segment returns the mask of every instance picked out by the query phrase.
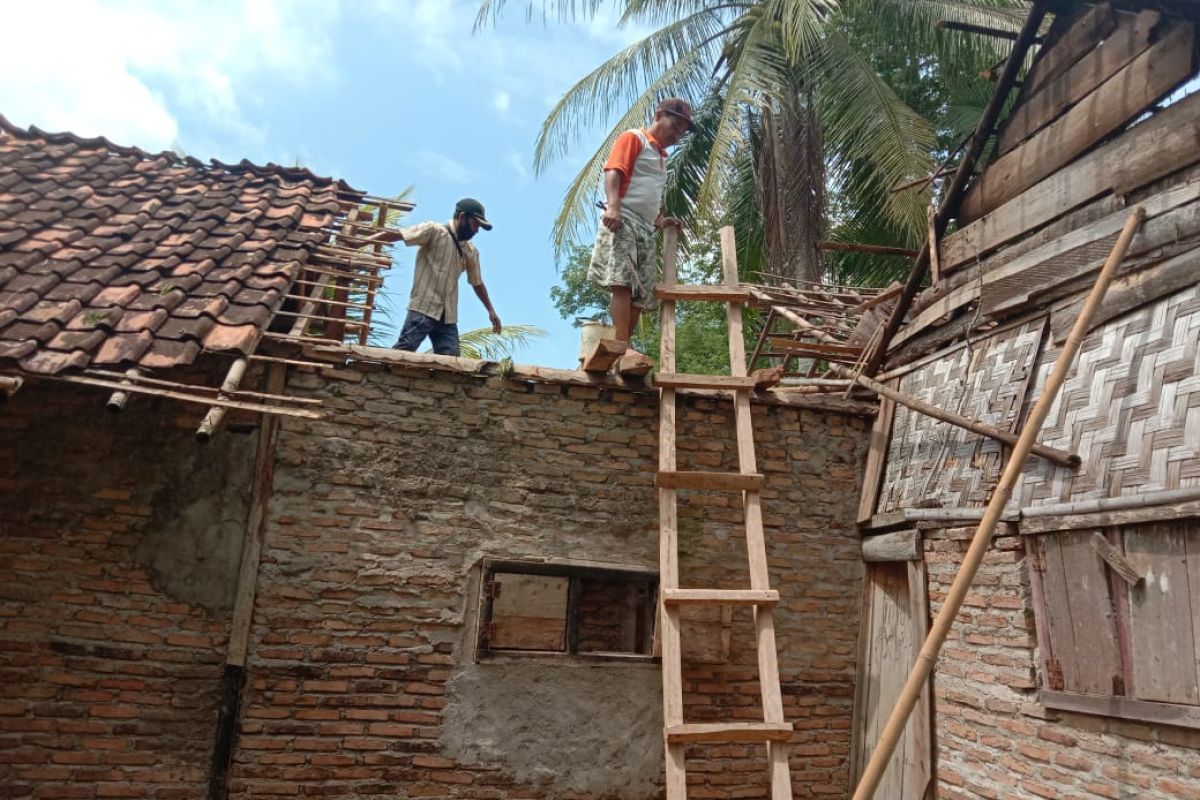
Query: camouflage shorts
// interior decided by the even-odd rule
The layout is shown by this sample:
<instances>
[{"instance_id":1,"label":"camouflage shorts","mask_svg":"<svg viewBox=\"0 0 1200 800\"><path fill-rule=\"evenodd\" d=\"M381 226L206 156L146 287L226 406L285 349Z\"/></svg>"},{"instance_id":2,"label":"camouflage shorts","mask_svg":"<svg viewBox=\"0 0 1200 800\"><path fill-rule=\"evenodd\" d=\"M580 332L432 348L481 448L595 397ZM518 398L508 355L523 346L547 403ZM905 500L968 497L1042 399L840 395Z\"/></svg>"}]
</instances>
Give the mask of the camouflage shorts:
<instances>
[{"instance_id":1,"label":"camouflage shorts","mask_svg":"<svg viewBox=\"0 0 1200 800\"><path fill-rule=\"evenodd\" d=\"M654 287L657 280L657 261L653 226L626 212L622 226L614 233L601 225L596 239L587 275L589 282L602 287L629 286L632 290L633 305L643 309L654 308Z\"/></svg>"}]
</instances>

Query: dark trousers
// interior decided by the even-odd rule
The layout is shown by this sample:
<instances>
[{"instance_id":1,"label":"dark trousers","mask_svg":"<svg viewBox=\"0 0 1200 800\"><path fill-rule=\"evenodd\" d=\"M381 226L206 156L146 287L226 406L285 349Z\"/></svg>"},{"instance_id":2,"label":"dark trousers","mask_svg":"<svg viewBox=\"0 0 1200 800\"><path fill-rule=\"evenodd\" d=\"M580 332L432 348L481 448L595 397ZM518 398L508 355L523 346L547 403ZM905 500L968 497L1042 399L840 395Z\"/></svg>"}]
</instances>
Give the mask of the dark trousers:
<instances>
[{"instance_id":1,"label":"dark trousers","mask_svg":"<svg viewBox=\"0 0 1200 800\"><path fill-rule=\"evenodd\" d=\"M393 349L415 352L427 336L430 340L435 354L460 356L458 329L456 324L444 322L444 314L442 319L437 319L410 309L407 315L398 340Z\"/></svg>"}]
</instances>

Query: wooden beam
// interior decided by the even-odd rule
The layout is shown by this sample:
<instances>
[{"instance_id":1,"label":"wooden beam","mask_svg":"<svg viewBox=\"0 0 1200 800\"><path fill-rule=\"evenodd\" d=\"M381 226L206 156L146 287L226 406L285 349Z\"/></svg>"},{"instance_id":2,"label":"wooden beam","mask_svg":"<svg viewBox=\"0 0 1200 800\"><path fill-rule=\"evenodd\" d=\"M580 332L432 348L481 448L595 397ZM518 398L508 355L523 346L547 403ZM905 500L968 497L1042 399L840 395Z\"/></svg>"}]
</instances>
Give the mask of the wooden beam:
<instances>
[{"instance_id":1,"label":"wooden beam","mask_svg":"<svg viewBox=\"0 0 1200 800\"><path fill-rule=\"evenodd\" d=\"M1200 708L1189 705L1142 701L1126 697L1114 696L1105 697L1090 695L1080 695L1043 689L1039 696L1040 701L1046 708L1105 717L1142 721L1160 725L1166 725L1196 729L1200 727Z\"/></svg>"},{"instance_id":2,"label":"wooden beam","mask_svg":"<svg viewBox=\"0 0 1200 800\"><path fill-rule=\"evenodd\" d=\"M992 132L1017 78L1029 48L1033 45L1042 21L1049 7L1049 0L1035 0L987 106L957 168L936 215L935 231L939 240L944 235L950 219L956 215L977 162ZM866 376L873 376L879 371L892 340L920 288L929 265L929 248L927 242L922 248L874 349L868 357L863 370Z\"/></svg>"},{"instance_id":3,"label":"wooden beam","mask_svg":"<svg viewBox=\"0 0 1200 800\"><path fill-rule=\"evenodd\" d=\"M622 376L628 378L643 377L653 369L654 364L652 360L644 354L636 353L623 355L617 360L615 370Z\"/></svg>"},{"instance_id":4,"label":"wooden beam","mask_svg":"<svg viewBox=\"0 0 1200 800\"><path fill-rule=\"evenodd\" d=\"M862 557L865 562L877 562L916 561L923 558L921 534L916 528L873 536L864 537L862 541Z\"/></svg>"},{"instance_id":5,"label":"wooden beam","mask_svg":"<svg viewBox=\"0 0 1200 800\"><path fill-rule=\"evenodd\" d=\"M1018 31L1005 30L982 25L948 20L943 20L936 23L936 28L940 29L967 33L1013 41L1018 38ZM1035 44L1041 44L1042 40L1039 36L1035 40Z\"/></svg>"},{"instance_id":6,"label":"wooden beam","mask_svg":"<svg viewBox=\"0 0 1200 800\"><path fill-rule=\"evenodd\" d=\"M1000 429L986 423L947 411L902 393L863 375L857 375L857 382L865 388L890 399L915 411L1000 442L1011 447L1017 444L1019 437L1010 431ZM1082 461L1078 455L1040 444L1034 443L1031 447L1031 452L1055 464L1072 468L1077 468ZM853 373L837 365L830 365L835 373L850 377Z\"/></svg>"},{"instance_id":7,"label":"wooden beam","mask_svg":"<svg viewBox=\"0 0 1200 800\"><path fill-rule=\"evenodd\" d=\"M848 252L882 255L907 257L911 258L918 256L918 251L901 247L823 240L816 243L817 250Z\"/></svg>"},{"instance_id":8,"label":"wooden beam","mask_svg":"<svg viewBox=\"0 0 1200 800\"><path fill-rule=\"evenodd\" d=\"M112 393L106 403L106 409L111 413L120 413L124 411L130 397L129 391L119 390ZM129 380L122 379L121 384L131 384L142 374L138 368L133 368L126 370L125 375Z\"/></svg>"},{"instance_id":9,"label":"wooden beam","mask_svg":"<svg viewBox=\"0 0 1200 800\"><path fill-rule=\"evenodd\" d=\"M781 599L777 590L724 590L702 589L673 589L663 591L663 602L669 605L727 605L750 606L777 605Z\"/></svg>"},{"instance_id":10,"label":"wooden beam","mask_svg":"<svg viewBox=\"0 0 1200 800\"><path fill-rule=\"evenodd\" d=\"M961 223L969 222L998 207L1061 168L1122 125L1132 120L1186 79L1192 74L1193 30L1191 25L1180 23L1160 42L1138 57L1054 122L1024 144L990 164L983 175L966 194L958 216Z\"/></svg>"},{"instance_id":11,"label":"wooden beam","mask_svg":"<svg viewBox=\"0 0 1200 800\"><path fill-rule=\"evenodd\" d=\"M695 471L657 472L655 485L661 488L731 491L761 491L765 477L761 474L749 474Z\"/></svg>"},{"instance_id":12,"label":"wooden beam","mask_svg":"<svg viewBox=\"0 0 1200 800\"><path fill-rule=\"evenodd\" d=\"M722 743L727 742L785 742L791 739L793 727L791 723L783 722L771 723L755 722L753 723L695 723L672 725L666 727L666 739L669 744L700 742Z\"/></svg>"},{"instance_id":13,"label":"wooden beam","mask_svg":"<svg viewBox=\"0 0 1200 800\"><path fill-rule=\"evenodd\" d=\"M755 388L756 382L755 377L745 376L737 377L733 376L659 372L654 375L654 384L660 388L692 388L734 390L751 390Z\"/></svg>"},{"instance_id":14,"label":"wooden beam","mask_svg":"<svg viewBox=\"0 0 1200 800\"><path fill-rule=\"evenodd\" d=\"M1161 17L1158 11L1144 11L1138 14L1123 17L1110 37L1073 65L1062 75L1039 91L1023 99L1015 108L1002 127L998 140L999 153L1007 153L1022 141L1042 129L1072 105L1082 99L1150 46L1151 33Z\"/></svg>"},{"instance_id":15,"label":"wooden beam","mask_svg":"<svg viewBox=\"0 0 1200 800\"><path fill-rule=\"evenodd\" d=\"M1116 26L1117 19L1111 3L1104 2L1096 5L1071 23L1065 33L1040 52L1039 56L1031 67L1025 82L1027 94L1032 94L1067 70L1112 33Z\"/></svg>"},{"instance_id":16,"label":"wooden beam","mask_svg":"<svg viewBox=\"0 0 1200 800\"><path fill-rule=\"evenodd\" d=\"M1071 501L1064 503L1033 506L1021 509L1021 518L1027 520L1037 517L1054 517L1159 506L1200 500L1200 488L1181 489L1150 492L1122 496Z\"/></svg>"},{"instance_id":17,"label":"wooden beam","mask_svg":"<svg viewBox=\"0 0 1200 800\"><path fill-rule=\"evenodd\" d=\"M1200 500L1143 507L1136 507L1090 513L1047 516L1023 517L1020 532L1024 535L1034 535L1064 531L1073 531L1190 519L1200 517Z\"/></svg>"},{"instance_id":18,"label":"wooden beam","mask_svg":"<svg viewBox=\"0 0 1200 800\"><path fill-rule=\"evenodd\" d=\"M607 372L625 353L629 347L629 343L611 339L599 339L589 355L584 359L581 369L586 372L597 373Z\"/></svg>"},{"instance_id":19,"label":"wooden beam","mask_svg":"<svg viewBox=\"0 0 1200 800\"><path fill-rule=\"evenodd\" d=\"M679 285L669 288L662 286L656 287L655 294L659 300L688 301L730 302L740 303L749 302L751 296L748 290L741 289L736 286L720 285Z\"/></svg>"}]
</instances>

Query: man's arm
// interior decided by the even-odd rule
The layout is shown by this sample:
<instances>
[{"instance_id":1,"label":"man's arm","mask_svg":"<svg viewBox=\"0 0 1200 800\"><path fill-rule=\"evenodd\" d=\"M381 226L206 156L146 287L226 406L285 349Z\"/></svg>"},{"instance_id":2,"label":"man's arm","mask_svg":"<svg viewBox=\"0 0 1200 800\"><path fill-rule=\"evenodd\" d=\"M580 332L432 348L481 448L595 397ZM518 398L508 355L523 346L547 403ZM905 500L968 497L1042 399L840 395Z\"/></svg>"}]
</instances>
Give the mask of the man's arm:
<instances>
[{"instance_id":1,"label":"man's arm","mask_svg":"<svg viewBox=\"0 0 1200 800\"><path fill-rule=\"evenodd\" d=\"M493 332L499 335L502 331L502 326L501 321L492 305L485 285L481 282L472 286L475 293L487 311L492 325Z\"/></svg>"},{"instance_id":2,"label":"man's arm","mask_svg":"<svg viewBox=\"0 0 1200 800\"><path fill-rule=\"evenodd\" d=\"M361 246L374 243L390 244L399 241L404 241L404 237L401 231L392 229L387 229L376 233L366 238Z\"/></svg>"},{"instance_id":3,"label":"man's arm","mask_svg":"<svg viewBox=\"0 0 1200 800\"><path fill-rule=\"evenodd\" d=\"M622 173L615 169L604 170L605 209L601 217L601 222L605 228L615 232L619 229L622 223L622 217L620 187Z\"/></svg>"}]
</instances>

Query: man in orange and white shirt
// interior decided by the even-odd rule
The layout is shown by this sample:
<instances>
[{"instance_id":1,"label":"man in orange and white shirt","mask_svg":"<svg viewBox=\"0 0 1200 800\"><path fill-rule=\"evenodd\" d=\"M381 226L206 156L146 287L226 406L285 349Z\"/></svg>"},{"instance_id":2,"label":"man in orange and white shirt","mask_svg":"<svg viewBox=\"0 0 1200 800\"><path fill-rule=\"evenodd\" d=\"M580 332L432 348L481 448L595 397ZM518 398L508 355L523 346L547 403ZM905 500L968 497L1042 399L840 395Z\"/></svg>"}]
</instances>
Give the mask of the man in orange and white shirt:
<instances>
[{"instance_id":1,"label":"man in orange and white shirt","mask_svg":"<svg viewBox=\"0 0 1200 800\"><path fill-rule=\"evenodd\" d=\"M658 273L654 237L656 229L681 225L680 220L662 216L662 200L666 179L667 148L677 143L692 127L692 112L689 104L680 98L666 98L658 104L651 126L647 129L630 129L618 137L604 166L605 207L588 271L588 280L612 291L610 312L617 339L626 343L628 353L636 353L628 345L642 309L654 308L653 292Z\"/></svg>"}]
</instances>

